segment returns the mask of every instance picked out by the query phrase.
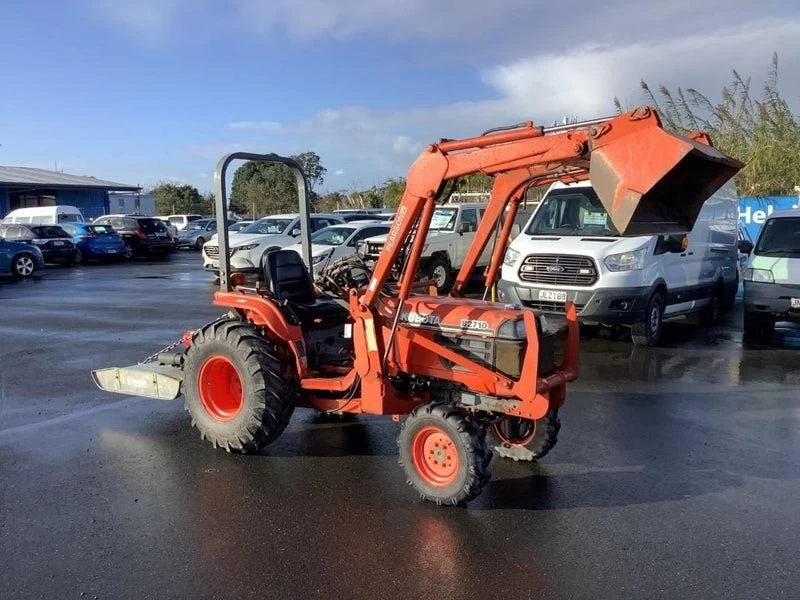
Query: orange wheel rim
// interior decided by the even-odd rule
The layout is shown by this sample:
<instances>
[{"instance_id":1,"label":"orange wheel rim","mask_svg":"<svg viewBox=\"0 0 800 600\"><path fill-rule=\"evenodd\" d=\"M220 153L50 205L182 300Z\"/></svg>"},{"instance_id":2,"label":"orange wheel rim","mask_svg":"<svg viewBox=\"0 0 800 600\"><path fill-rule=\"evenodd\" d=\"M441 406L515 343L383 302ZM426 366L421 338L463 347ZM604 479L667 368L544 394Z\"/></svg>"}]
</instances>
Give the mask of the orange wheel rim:
<instances>
[{"instance_id":1,"label":"orange wheel rim","mask_svg":"<svg viewBox=\"0 0 800 600\"><path fill-rule=\"evenodd\" d=\"M416 433L412 441L412 461L418 473L425 482L433 486L442 487L449 485L455 481L458 475L460 464L457 448L451 437L441 428L433 426L427 426Z\"/></svg>"},{"instance_id":2,"label":"orange wheel rim","mask_svg":"<svg viewBox=\"0 0 800 600\"><path fill-rule=\"evenodd\" d=\"M241 378L237 369L230 360L222 356L212 356L202 364L198 378L198 390L201 402L209 415L220 421L229 421L235 418L241 410L243 405L243 394Z\"/></svg>"},{"instance_id":3,"label":"orange wheel rim","mask_svg":"<svg viewBox=\"0 0 800 600\"><path fill-rule=\"evenodd\" d=\"M525 446L532 441L535 434L535 423L527 420L519 418L513 421L507 417L501 421L493 424L493 431L496 437L500 440L502 444L508 447L520 447Z\"/></svg>"}]
</instances>

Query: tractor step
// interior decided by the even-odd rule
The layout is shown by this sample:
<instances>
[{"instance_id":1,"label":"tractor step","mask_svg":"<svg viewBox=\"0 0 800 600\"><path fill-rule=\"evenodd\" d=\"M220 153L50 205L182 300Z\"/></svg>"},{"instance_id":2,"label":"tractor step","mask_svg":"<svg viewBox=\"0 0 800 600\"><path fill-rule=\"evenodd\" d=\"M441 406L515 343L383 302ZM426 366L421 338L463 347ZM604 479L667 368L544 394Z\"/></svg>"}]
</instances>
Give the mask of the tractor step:
<instances>
[{"instance_id":1,"label":"tractor step","mask_svg":"<svg viewBox=\"0 0 800 600\"><path fill-rule=\"evenodd\" d=\"M121 368L106 368L92 371L93 378L97 386L103 390L116 393L165 400L173 400L181 396L181 388L184 376L182 369L178 367L147 363Z\"/></svg>"}]
</instances>

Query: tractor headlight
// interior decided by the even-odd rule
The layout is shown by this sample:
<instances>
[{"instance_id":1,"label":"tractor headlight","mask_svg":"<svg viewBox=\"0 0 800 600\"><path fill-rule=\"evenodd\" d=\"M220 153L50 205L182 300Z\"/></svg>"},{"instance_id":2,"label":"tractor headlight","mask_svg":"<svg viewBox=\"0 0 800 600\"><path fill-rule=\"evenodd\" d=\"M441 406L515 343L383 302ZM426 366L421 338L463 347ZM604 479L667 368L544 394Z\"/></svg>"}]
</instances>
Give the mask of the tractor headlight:
<instances>
[{"instance_id":1,"label":"tractor headlight","mask_svg":"<svg viewBox=\"0 0 800 600\"><path fill-rule=\"evenodd\" d=\"M648 248L643 247L636 250L617 254L610 255L604 259L605 264L608 269L615 272L635 270L643 269Z\"/></svg>"},{"instance_id":2,"label":"tractor headlight","mask_svg":"<svg viewBox=\"0 0 800 600\"><path fill-rule=\"evenodd\" d=\"M503 264L508 266L512 266L516 263L519 258L521 254L520 252L509 247L506 251L503 260Z\"/></svg>"},{"instance_id":3,"label":"tractor headlight","mask_svg":"<svg viewBox=\"0 0 800 600\"><path fill-rule=\"evenodd\" d=\"M774 283L774 277L772 271L767 269L752 268L748 268L743 270L743 280L759 283Z\"/></svg>"},{"instance_id":4,"label":"tractor headlight","mask_svg":"<svg viewBox=\"0 0 800 600\"><path fill-rule=\"evenodd\" d=\"M512 339L519 339L521 340L526 338L526 332L524 319L521 318L517 319L504 321L498 329L497 336Z\"/></svg>"}]
</instances>

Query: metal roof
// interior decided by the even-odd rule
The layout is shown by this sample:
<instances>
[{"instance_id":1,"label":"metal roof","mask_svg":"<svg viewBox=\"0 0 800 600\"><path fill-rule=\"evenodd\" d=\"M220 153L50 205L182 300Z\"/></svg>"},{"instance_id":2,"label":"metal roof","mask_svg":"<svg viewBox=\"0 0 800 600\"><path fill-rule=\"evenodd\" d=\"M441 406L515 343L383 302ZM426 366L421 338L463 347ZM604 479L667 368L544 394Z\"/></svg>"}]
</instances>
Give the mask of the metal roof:
<instances>
[{"instance_id":1,"label":"metal roof","mask_svg":"<svg viewBox=\"0 0 800 600\"><path fill-rule=\"evenodd\" d=\"M42 169L25 167L0 166L0 186L29 186L59 188L89 188L111 190L138 191L141 187L98 179L94 177L74 175Z\"/></svg>"}]
</instances>

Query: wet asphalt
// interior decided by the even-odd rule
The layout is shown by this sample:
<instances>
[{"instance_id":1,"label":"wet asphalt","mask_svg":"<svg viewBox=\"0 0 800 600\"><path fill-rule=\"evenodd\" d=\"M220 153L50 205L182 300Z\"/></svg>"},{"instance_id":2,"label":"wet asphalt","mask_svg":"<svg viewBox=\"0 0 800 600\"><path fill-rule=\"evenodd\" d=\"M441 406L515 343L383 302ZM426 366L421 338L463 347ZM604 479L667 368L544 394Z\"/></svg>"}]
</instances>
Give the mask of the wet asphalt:
<instances>
[{"instance_id":1,"label":"wet asphalt","mask_svg":"<svg viewBox=\"0 0 800 600\"><path fill-rule=\"evenodd\" d=\"M165 402L105 394L94 387L88 371L96 367L130 365L221 313L210 304L213 280L199 268L199 255L183 251L168 260L48 269L30 282L0 281L0 593L3 598L671 598L797 598L800 591L800 330L779 330L772 346L745 347L741 339L741 311L734 311L720 327L700 328L688 321L667 325L664 347L638 350L612 333L590 331L582 338L581 378L569 389L558 446L539 464L493 461L493 480L468 508L439 508L417 500L396 462L397 424L387 418L361 417L351 421L320 421L308 410L298 410L285 434L261 456L238 456L211 449L190 426L181 401Z\"/></svg>"}]
</instances>

